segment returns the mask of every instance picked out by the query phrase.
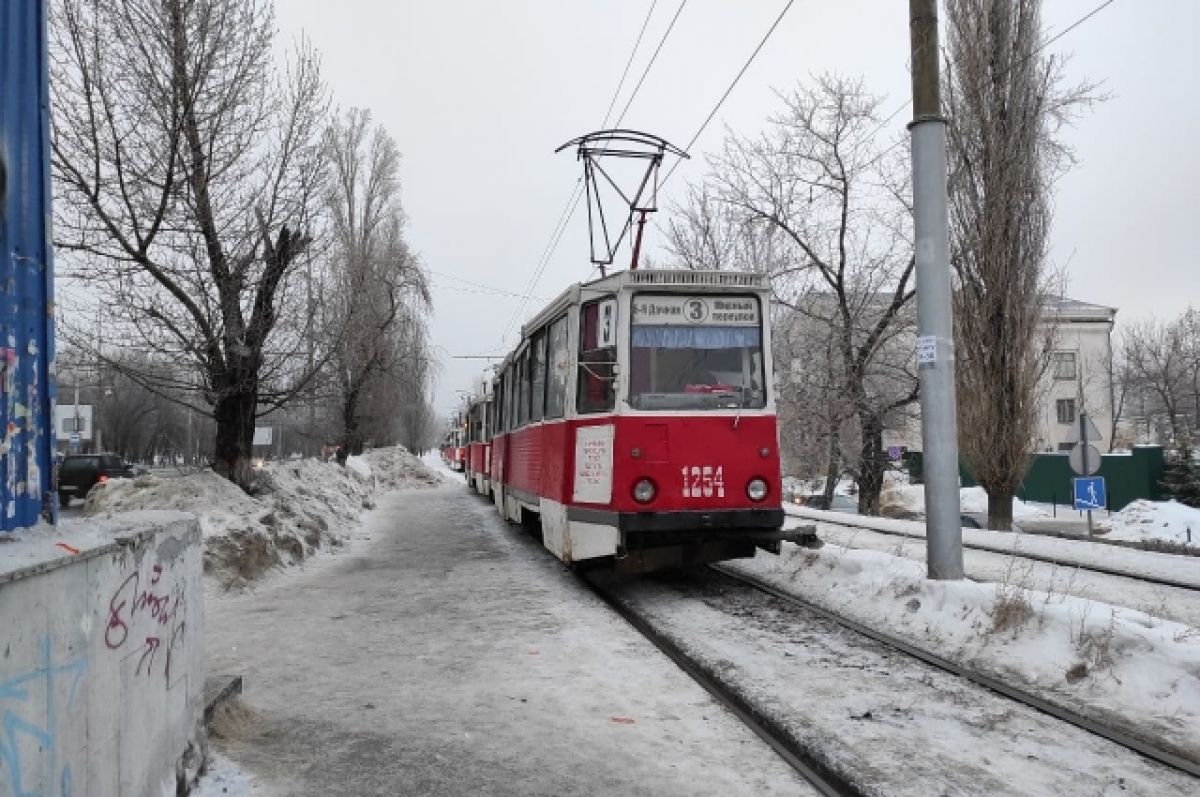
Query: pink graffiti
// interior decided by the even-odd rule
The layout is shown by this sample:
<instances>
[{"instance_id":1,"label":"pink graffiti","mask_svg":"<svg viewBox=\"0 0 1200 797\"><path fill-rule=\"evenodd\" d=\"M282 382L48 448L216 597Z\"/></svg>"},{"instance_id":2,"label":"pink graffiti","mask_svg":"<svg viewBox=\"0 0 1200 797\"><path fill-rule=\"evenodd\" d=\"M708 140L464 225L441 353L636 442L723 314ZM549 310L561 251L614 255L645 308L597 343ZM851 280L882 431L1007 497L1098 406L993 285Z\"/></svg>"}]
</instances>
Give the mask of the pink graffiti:
<instances>
[{"instance_id":1,"label":"pink graffiti","mask_svg":"<svg viewBox=\"0 0 1200 797\"><path fill-rule=\"evenodd\" d=\"M182 618L185 606L184 594L178 584L168 593L160 583L163 573L162 566L157 564L152 567L146 590L141 588L141 574L137 571L129 574L110 598L108 620L105 632L105 645L112 650L121 649L129 639L134 626L150 624L140 649L141 654L135 671L136 675L153 674L156 660L162 651L163 673L169 682L173 652L182 640L186 624ZM164 635L167 643L163 645Z\"/></svg>"}]
</instances>

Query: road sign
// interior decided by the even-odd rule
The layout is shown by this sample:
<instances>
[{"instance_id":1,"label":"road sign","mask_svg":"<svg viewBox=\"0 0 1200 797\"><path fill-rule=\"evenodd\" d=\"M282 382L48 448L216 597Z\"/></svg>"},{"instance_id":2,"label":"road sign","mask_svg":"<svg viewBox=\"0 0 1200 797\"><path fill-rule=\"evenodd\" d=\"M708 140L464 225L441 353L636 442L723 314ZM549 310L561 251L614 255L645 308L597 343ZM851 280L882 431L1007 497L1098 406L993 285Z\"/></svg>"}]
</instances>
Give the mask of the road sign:
<instances>
[{"instance_id":1,"label":"road sign","mask_svg":"<svg viewBox=\"0 0 1200 797\"><path fill-rule=\"evenodd\" d=\"M1104 477L1073 478L1074 508L1078 510L1084 510L1105 509L1107 505L1105 482Z\"/></svg>"},{"instance_id":2,"label":"road sign","mask_svg":"<svg viewBox=\"0 0 1200 797\"><path fill-rule=\"evenodd\" d=\"M1094 445L1086 445L1087 455L1087 468L1085 473L1083 463L1085 446L1078 444L1069 451L1069 463L1073 472L1081 476L1092 476L1101 468L1101 453Z\"/></svg>"},{"instance_id":3,"label":"road sign","mask_svg":"<svg viewBox=\"0 0 1200 797\"><path fill-rule=\"evenodd\" d=\"M1080 418L1080 422L1072 424L1067 436L1065 442L1070 443L1075 443L1080 442L1083 437L1081 433L1081 425L1086 433L1086 441L1089 443L1102 440L1102 436L1095 422L1084 412Z\"/></svg>"}]
</instances>

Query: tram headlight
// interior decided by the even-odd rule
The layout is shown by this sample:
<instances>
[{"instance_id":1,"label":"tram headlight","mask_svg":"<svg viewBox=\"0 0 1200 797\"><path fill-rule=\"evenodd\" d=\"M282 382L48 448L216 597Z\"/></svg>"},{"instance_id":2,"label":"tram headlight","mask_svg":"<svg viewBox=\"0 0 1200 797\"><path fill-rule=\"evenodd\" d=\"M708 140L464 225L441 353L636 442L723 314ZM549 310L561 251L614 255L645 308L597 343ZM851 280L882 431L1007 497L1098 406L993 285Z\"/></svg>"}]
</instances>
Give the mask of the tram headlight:
<instances>
[{"instance_id":1,"label":"tram headlight","mask_svg":"<svg viewBox=\"0 0 1200 797\"><path fill-rule=\"evenodd\" d=\"M768 485L766 481L761 478L756 477L747 484L746 491L747 496L753 501L757 502L765 499L768 493Z\"/></svg>"},{"instance_id":2,"label":"tram headlight","mask_svg":"<svg viewBox=\"0 0 1200 797\"><path fill-rule=\"evenodd\" d=\"M642 478L636 482L633 488L633 498L640 503L649 503L655 496L656 492L656 488L654 484L650 479Z\"/></svg>"}]
</instances>

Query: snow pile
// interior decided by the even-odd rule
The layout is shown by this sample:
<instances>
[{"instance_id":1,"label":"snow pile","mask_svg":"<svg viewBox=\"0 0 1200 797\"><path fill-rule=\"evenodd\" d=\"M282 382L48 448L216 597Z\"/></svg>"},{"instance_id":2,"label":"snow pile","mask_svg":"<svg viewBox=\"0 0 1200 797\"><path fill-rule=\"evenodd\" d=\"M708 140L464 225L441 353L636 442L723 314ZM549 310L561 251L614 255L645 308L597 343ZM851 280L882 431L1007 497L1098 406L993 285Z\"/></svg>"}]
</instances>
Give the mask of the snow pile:
<instances>
[{"instance_id":1,"label":"snow pile","mask_svg":"<svg viewBox=\"0 0 1200 797\"><path fill-rule=\"evenodd\" d=\"M258 474L256 495L252 496L210 470L173 478L152 475L111 481L89 493L85 507L87 516L106 516L138 510L181 510L198 516L205 540L205 571L225 587L243 585L273 566L298 563L323 548L342 546L363 509L373 507L371 495L375 489L388 490L436 483L438 478L402 448L375 450L346 469L331 461L304 459L268 463Z\"/></svg>"},{"instance_id":2,"label":"snow pile","mask_svg":"<svg viewBox=\"0 0 1200 797\"><path fill-rule=\"evenodd\" d=\"M880 498L881 513L885 515L900 516L923 516L925 512L925 500L924 485L910 485L898 484L883 491ZM986 492L982 487L960 488L960 511L969 514L986 514L988 510L988 500ZM1043 508L1019 499L1013 499L1013 518L1030 518L1047 517L1050 515Z\"/></svg>"},{"instance_id":3,"label":"snow pile","mask_svg":"<svg viewBox=\"0 0 1200 797\"><path fill-rule=\"evenodd\" d=\"M782 555L729 565L762 578L827 609L876 628L943 657L1023 687L1051 701L1153 741L1200 762L1200 629L1160 619L1139 611L1058 593L1027 589L1018 565L1012 564L1003 583L926 580L923 565L903 557L827 544L817 552L786 544Z\"/></svg>"},{"instance_id":4,"label":"snow pile","mask_svg":"<svg viewBox=\"0 0 1200 797\"><path fill-rule=\"evenodd\" d=\"M226 533L232 528L242 525L245 518L261 510L261 503L248 495L228 480L209 470L199 472L176 478L154 475L146 475L131 479L114 479L94 488L87 497L84 510L86 515L107 515L144 510L178 510L198 515L205 538Z\"/></svg>"},{"instance_id":5,"label":"snow pile","mask_svg":"<svg viewBox=\"0 0 1200 797\"><path fill-rule=\"evenodd\" d=\"M372 471L369 465L364 458L360 456L353 455L346 458L345 468L348 473L359 481L365 484L373 484Z\"/></svg>"},{"instance_id":6,"label":"snow pile","mask_svg":"<svg viewBox=\"0 0 1200 797\"><path fill-rule=\"evenodd\" d=\"M1114 513L1102 524L1111 527L1105 538L1146 542L1157 540L1187 544L1189 528L1191 534L1190 544L1200 547L1200 509L1190 507L1173 500L1164 502L1155 502L1143 499L1137 499L1118 512Z\"/></svg>"},{"instance_id":7,"label":"snow pile","mask_svg":"<svg viewBox=\"0 0 1200 797\"><path fill-rule=\"evenodd\" d=\"M441 479L434 469L411 454L402 446L372 449L364 454L364 459L370 467L381 490L389 490L413 486L429 486L441 484Z\"/></svg>"}]
</instances>

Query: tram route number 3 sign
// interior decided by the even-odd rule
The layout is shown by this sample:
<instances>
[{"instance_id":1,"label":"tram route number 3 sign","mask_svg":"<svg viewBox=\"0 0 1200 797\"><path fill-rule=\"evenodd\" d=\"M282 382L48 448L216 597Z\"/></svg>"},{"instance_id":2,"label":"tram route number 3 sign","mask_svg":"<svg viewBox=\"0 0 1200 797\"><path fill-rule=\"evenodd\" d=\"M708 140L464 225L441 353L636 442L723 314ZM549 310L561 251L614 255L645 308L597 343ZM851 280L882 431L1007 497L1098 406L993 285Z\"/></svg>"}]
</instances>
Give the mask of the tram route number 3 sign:
<instances>
[{"instance_id":1,"label":"tram route number 3 sign","mask_svg":"<svg viewBox=\"0 0 1200 797\"><path fill-rule=\"evenodd\" d=\"M694 466L682 466L681 472L683 483L682 495L686 498L725 498L725 488L723 466Z\"/></svg>"}]
</instances>

